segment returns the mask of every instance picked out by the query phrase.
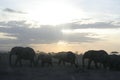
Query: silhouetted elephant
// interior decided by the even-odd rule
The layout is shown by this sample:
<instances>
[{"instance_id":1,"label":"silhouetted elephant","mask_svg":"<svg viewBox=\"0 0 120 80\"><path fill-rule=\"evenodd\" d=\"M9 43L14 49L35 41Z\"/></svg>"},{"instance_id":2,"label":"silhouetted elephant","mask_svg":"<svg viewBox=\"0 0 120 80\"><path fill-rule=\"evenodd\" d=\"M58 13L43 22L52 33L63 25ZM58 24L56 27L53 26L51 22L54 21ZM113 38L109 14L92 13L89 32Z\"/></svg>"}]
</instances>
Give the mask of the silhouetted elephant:
<instances>
[{"instance_id":1,"label":"silhouetted elephant","mask_svg":"<svg viewBox=\"0 0 120 80\"><path fill-rule=\"evenodd\" d=\"M52 66L52 56L50 54L44 53L40 53L38 56L37 62L37 66L40 59L41 63L42 68L45 64L47 64L51 66Z\"/></svg>"},{"instance_id":2,"label":"silhouetted elephant","mask_svg":"<svg viewBox=\"0 0 120 80\"><path fill-rule=\"evenodd\" d=\"M120 70L120 55L118 55L112 54L114 55L109 55L109 69L112 70Z\"/></svg>"},{"instance_id":3,"label":"silhouetted elephant","mask_svg":"<svg viewBox=\"0 0 120 80\"><path fill-rule=\"evenodd\" d=\"M1 58L2 58L0 54L0 61L1 63Z\"/></svg>"},{"instance_id":4,"label":"silhouetted elephant","mask_svg":"<svg viewBox=\"0 0 120 80\"><path fill-rule=\"evenodd\" d=\"M22 64L21 60L29 60L31 64L32 67L32 63L34 66L35 63L34 62L35 52L32 48L28 47L23 48L25 47L13 47L10 52L9 59L10 66L12 62L11 61L12 55L15 55L16 56L15 65L17 65L19 63L20 66L22 66Z\"/></svg>"},{"instance_id":5,"label":"silhouetted elephant","mask_svg":"<svg viewBox=\"0 0 120 80\"><path fill-rule=\"evenodd\" d=\"M84 69L85 65L85 59L88 59L88 64L87 68L90 69L91 67L91 62L93 61L95 63L95 67L98 68L98 63L102 64L104 68L106 68L108 63L108 53L106 51L102 50L97 51L93 50L88 50L90 51L85 52L82 58L82 65Z\"/></svg>"},{"instance_id":6,"label":"silhouetted elephant","mask_svg":"<svg viewBox=\"0 0 120 80\"><path fill-rule=\"evenodd\" d=\"M79 66L75 63L76 61L76 55L72 52L60 52L56 54L55 57L56 58L59 60L58 63L59 64L63 63L65 66L65 63L71 63L69 64L76 66L74 67L78 67Z\"/></svg>"}]
</instances>

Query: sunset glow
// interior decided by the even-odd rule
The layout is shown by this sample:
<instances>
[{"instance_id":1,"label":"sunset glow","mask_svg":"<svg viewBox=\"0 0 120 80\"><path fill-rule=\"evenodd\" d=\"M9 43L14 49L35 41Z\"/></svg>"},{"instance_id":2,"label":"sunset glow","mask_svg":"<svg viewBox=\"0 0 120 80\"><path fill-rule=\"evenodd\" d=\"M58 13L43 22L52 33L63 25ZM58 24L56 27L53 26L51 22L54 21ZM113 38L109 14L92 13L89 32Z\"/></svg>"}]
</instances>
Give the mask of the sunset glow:
<instances>
[{"instance_id":1,"label":"sunset glow","mask_svg":"<svg viewBox=\"0 0 120 80\"><path fill-rule=\"evenodd\" d=\"M75 19L80 18L79 14L80 15L84 16L82 10L83 9L79 10L75 7L73 6L69 3L68 3L61 1L45 1L41 4L35 5L34 7L32 6L33 7L29 8L27 12L28 12L28 18L29 18L36 21L40 22L40 23L45 25L47 24L52 25L56 25L65 23L71 21Z\"/></svg>"},{"instance_id":2,"label":"sunset glow","mask_svg":"<svg viewBox=\"0 0 120 80\"><path fill-rule=\"evenodd\" d=\"M120 32L120 9L119 11L120 5L119 6L120 1L118 0L67 0L0 0L0 50L9 51L12 47L17 46L22 46L27 47L27 46L31 47L35 49L35 51L52 52L67 51L71 51L81 53L85 52L87 50L93 49L98 50L103 49L109 52L113 51L117 51L120 52L120 36L119 38Z\"/></svg>"}]
</instances>

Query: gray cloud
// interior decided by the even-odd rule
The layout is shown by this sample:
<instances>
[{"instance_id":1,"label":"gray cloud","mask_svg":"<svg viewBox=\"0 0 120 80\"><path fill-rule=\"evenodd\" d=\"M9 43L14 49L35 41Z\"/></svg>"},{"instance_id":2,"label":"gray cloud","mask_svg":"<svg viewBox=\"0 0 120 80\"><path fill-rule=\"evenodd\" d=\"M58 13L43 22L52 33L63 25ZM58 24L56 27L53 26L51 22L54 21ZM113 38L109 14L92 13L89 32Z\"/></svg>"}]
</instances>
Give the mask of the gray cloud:
<instances>
[{"instance_id":1,"label":"gray cloud","mask_svg":"<svg viewBox=\"0 0 120 80\"><path fill-rule=\"evenodd\" d=\"M3 9L3 11L11 13L16 13L23 14L27 14L25 12L19 11L12 9L8 8L4 8L6 9Z\"/></svg>"},{"instance_id":2,"label":"gray cloud","mask_svg":"<svg viewBox=\"0 0 120 80\"><path fill-rule=\"evenodd\" d=\"M98 22L86 24L82 24L74 22L72 23L70 23L61 25L59 26L65 27L71 29L83 29L84 27L84 29L88 28L92 28L103 29L116 28L120 28L120 26L116 25L115 25L111 22Z\"/></svg>"},{"instance_id":3,"label":"gray cloud","mask_svg":"<svg viewBox=\"0 0 120 80\"><path fill-rule=\"evenodd\" d=\"M32 25L30 24L26 24L26 21L24 20L20 21L2 21L0 22L0 26L9 27L28 27Z\"/></svg>"},{"instance_id":4,"label":"gray cloud","mask_svg":"<svg viewBox=\"0 0 120 80\"><path fill-rule=\"evenodd\" d=\"M61 31L57 28L52 27L47 25L48 26L42 26L39 28L29 28L30 25L29 24L25 24L25 22L23 21L18 22L17 20L17 22L15 21L10 22L12 21L8 22L1 22L0 24L2 24L2 26L10 26L8 27L1 27L0 32L9 33L9 34L13 34L14 37L17 37L17 42L20 43L20 42L25 44L36 43L43 43L41 44L48 43L53 43L58 41L62 36L62 35Z\"/></svg>"},{"instance_id":5,"label":"gray cloud","mask_svg":"<svg viewBox=\"0 0 120 80\"><path fill-rule=\"evenodd\" d=\"M3 44L9 45L8 44L14 45L12 44L17 45L28 45L32 43L35 44L46 44L55 43L61 40L63 41L67 41L68 43L71 42L69 43L74 42L78 43L87 42L91 42L101 40L97 38L88 37L89 33L86 34L84 33L67 34L63 34L61 30L64 28L62 27L55 27L48 25L42 25L38 28L30 28L28 27L32 25L30 24L25 23L25 21L10 21L6 22L2 21L4 22L0 22L0 26L4 26L2 27L0 27L0 32L11 34L9 36L18 38L13 40L12 39L0 40L0 42L3 46ZM3 27L6 26L8 27Z\"/></svg>"},{"instance_id":6,"label":"gray cloud","mask_svg":"<svg viewBox=\"0 0 120 80\"><path fill-rule=\"evenodd\" d=\"M94 38L87 36L92 34L93 33L75 33L73 34L67 34L64 36L64 40L68 42L74 43L78 43L91 42L102 40L99 38ZM93 35L94 35L95 34L93 34Z\"/></svg>"}]
</instances>

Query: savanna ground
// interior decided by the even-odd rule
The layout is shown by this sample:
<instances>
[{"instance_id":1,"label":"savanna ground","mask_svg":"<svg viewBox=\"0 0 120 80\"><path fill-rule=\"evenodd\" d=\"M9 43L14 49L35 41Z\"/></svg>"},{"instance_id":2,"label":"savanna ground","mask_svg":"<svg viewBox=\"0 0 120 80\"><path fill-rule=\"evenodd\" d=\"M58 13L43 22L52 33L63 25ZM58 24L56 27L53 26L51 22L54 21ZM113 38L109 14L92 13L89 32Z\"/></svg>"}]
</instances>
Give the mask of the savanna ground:
<instances>
[{"instance_id":1,"label":"savanna ground","mask_svg":"<svg viewBox=\"0 0 120 80\"><path fill-rule=\"evenodd\" d=\"M65 66L61 65L58 66L58 65L54 63L53 66L48 66L46 65L45 67L41 67L40 64L36 67L29 67L28 63L27 61L23 63L23 67L10 67L8 61L9 61L8 58L8 54L0 54L1 55L0 64L0 80L120 80L120 71L112 71L101 69L97 70L95 69L87 70L87 69L83 71L84 70L79 69L79 72L74 66L70 66L69 64ZM78 59L80 66L81 64L81 56L78 56L79 60Z\"/></svg>"}]
</instances>

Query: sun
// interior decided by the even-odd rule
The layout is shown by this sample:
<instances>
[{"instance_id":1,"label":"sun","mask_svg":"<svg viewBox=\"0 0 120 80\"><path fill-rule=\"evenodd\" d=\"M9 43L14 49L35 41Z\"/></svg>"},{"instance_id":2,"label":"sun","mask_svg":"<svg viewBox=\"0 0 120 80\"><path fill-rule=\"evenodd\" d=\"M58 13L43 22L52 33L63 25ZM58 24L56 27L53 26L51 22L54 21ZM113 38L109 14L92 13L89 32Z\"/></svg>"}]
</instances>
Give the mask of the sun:
<instances>
[{"instance_id":1,"label":"sun","mask_svg":"<svg viewBox=\"0 0 120 80\"><path fill-rule=\"evenodd\" d=\"M28 18L32 19L33 20L37 21L41 24L54 25L65 23L70 21L74 19L78 19L77 18L81 13L82 15L82 11L81 11L77 9L72 5L68 3L62 2L59 1L59 3L57 0L55 1L49 1L43 2L43 3L39 5L35 5L30 8L27 10L28 14Z\"/></svg>"}]
</instances>

